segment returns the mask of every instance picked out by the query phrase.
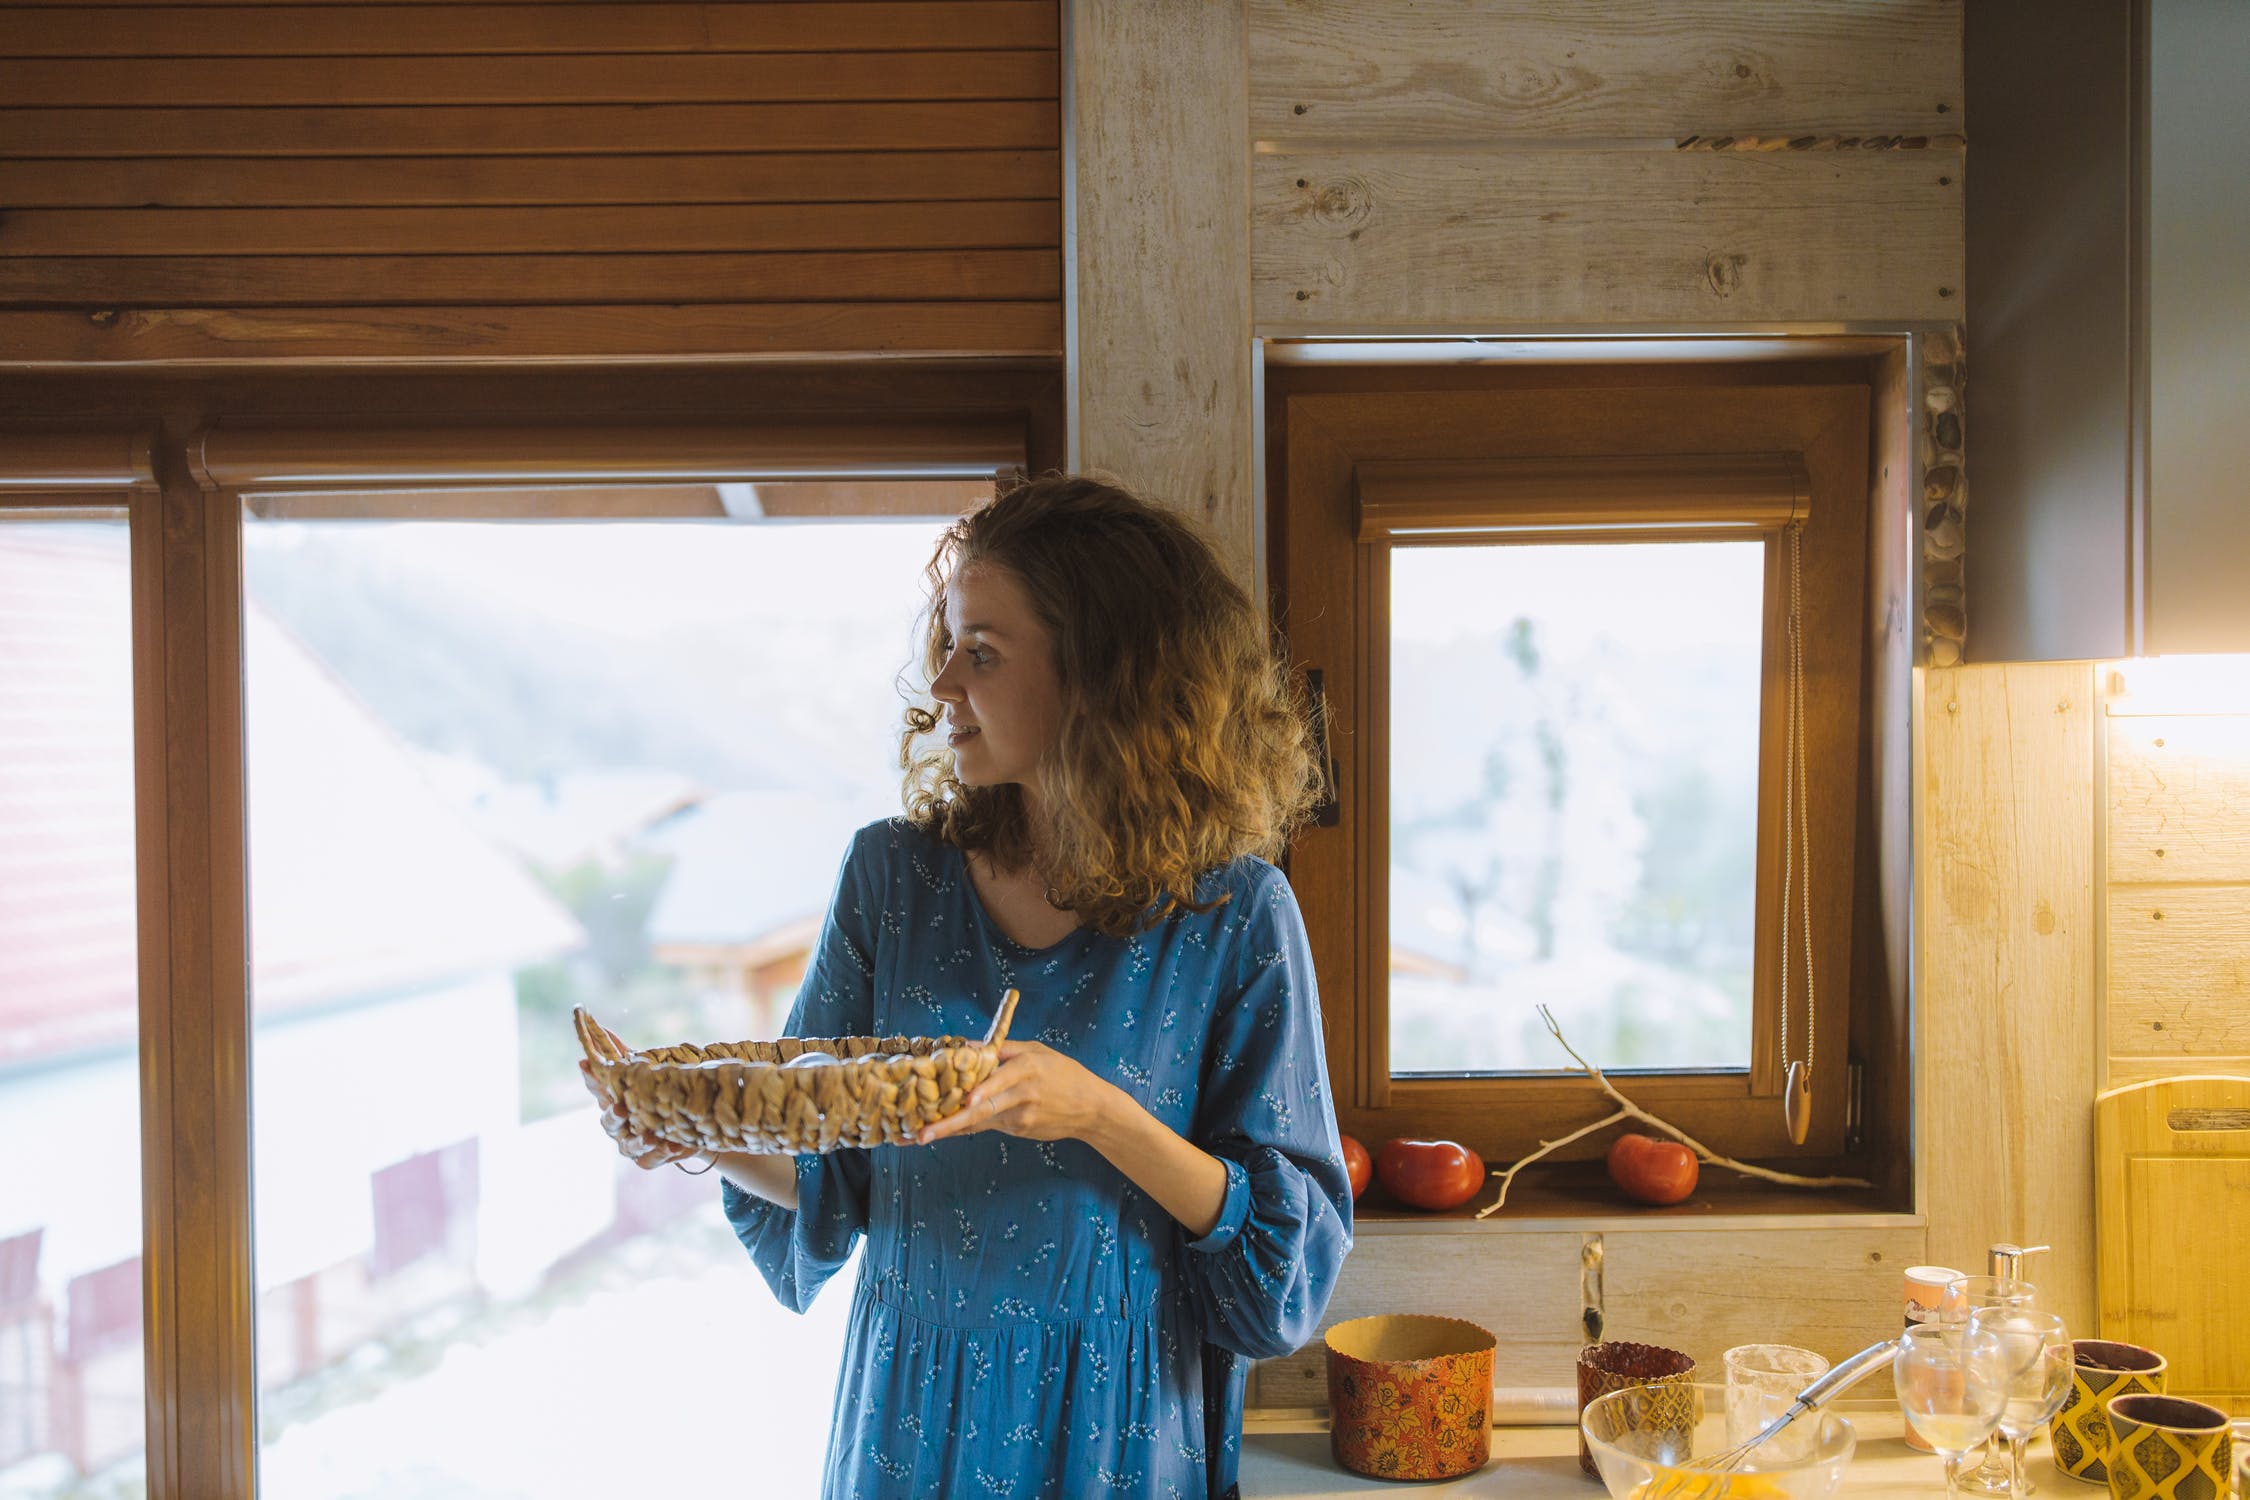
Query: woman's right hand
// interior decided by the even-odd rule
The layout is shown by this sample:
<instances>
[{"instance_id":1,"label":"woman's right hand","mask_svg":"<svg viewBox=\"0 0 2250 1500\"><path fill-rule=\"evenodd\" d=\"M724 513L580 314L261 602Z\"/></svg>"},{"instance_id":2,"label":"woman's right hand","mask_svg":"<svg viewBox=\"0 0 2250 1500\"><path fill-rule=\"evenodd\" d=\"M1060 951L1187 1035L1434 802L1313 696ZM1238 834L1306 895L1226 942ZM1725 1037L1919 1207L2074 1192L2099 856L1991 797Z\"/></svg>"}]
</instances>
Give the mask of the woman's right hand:
<instances>
[{"instance_id":1,"label":"woman's right hand","mask_svg":"<svg viewBox=\"0 0 2250 1500\"><path fill-rule=\"evenodd\" d=\"M710 1153L659 1138L650 1132L630 1130L625 1108L596 1076L589 1061L581 1059L579 1063L582 1079L599 1106L602 1127L615 1143L621 1155L646 1171L673 1163L684 1163L692 1169L699 1170L712 1159Z\"/></svg>"}]
</instances>

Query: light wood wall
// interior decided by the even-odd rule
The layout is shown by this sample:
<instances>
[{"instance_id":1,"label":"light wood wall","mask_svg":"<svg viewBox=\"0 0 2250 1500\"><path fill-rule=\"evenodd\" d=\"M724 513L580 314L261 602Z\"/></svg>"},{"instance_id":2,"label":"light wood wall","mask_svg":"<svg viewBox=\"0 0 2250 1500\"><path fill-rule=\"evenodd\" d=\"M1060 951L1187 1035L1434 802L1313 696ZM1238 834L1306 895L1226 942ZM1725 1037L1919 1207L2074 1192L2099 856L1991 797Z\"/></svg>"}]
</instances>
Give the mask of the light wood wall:
<instances>
[{"instance_id":1,"label":"light wood wall","mask_svg":"<svg viewBox=\"0 0 2250 1500\"><path fill-rule=\"evenodd\" d=\"M2102 893L2107 937L2105 1087L2188 1073L2250 1074L2250 713L2161 712L2147 713L2127 699L2113 702L2106 723L2106 879Z\"/></svg>"},{"instance_id":2,"label":"light wood wall","mask_svg":"<svg viewBox=\"0 0 2250 1500\"><path fill-rule=\"evenodd\" d=\"M1245 585L1255 576L1253 465L1255 444L1246 216L1249 149L1242 7L1203 0L1082 0L1070 8L1073 58L1071 197L1076 249L1070 381L1075 464L1109 473L1148 495L1192 514L1216 535Z\"/></svg>"},{"instance_id":3,"label":"light wood wall","mask_svg":"<svg viewBox=\"0 0 2250 1500\"><path fill-rule=\"evenodd\" d=\"M1077 285L1071 298L1078 456L1205 518L1251 577L1258 529L1246 435L1254 430L1252 339L1336 333L1451 333L1915 324L1959 319L1963 262L1961 0L1837 0L1817 6L1726 0L1590 0L1561 9L1527 0L1443 0L1406 7L1333 0L1169 0L1141 5L1078 0L1070 19Z\"/></svg>"},{"instance_id":4,"label":"light wood wall","mask_svg":"<svg viewBox=\"0 0 2250 1500\"><path fill-rule=\"evenodd\" d=\"M2093 1098L2098 1086L2095 852L2098 771L2093 740L2101 710L2091 664L1933 668L1924 674L1921 709L1916 1168L1932 1263L1981 1274L1992 1243L2053 1246L2024 1267L2072 1328L2089 1334L2094 1325Z\"/></svg>"},{"instance_id":5,"label":"light wood wall","mask_svg":"<svg viewBox=\"0 0 2250 1500\"><path fill-rule=\"evenodd\" d=\"M1529 330L1544 326L1930 320L1957 317L1963 280L1961 0L1858 0L1815 6L1711 0L1611 0L1559 8L1529 0L1442 0L1410 7L1369 7L1352 0L1250 0L1253 308L1260 332Z\"/></svg>"},{"instance_id":6,"label":"light wood wall","mask_svg":"<svg viewBox=\"0 0 2250 1500\"><path fill-rule=\"evenodd\" d=\"M807 0L803 3L352 4L352 0L261 6L194 0L127 9L55 3L0 4L0 363L68 364L201 360L604 360L1061 353L1059 28L1057 0Z\"/></svg>"}]
</instances>

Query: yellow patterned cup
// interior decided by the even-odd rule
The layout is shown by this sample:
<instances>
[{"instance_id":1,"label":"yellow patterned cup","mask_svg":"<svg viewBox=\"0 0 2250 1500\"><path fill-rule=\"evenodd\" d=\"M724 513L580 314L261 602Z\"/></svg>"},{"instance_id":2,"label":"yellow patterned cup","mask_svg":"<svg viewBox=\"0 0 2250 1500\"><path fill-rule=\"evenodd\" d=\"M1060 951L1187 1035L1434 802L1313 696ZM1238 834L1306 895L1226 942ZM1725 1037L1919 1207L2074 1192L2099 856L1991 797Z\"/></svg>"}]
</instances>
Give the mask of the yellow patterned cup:
<instances>
[{"instance_id":1,"label":"yellow patterned cup","mask_svg":"<svg viewBox=\"0 0 2250 1500\"><path fill-rule=\"evenodd\" d=\"M2054 1463L2063 1474L2092 1484L2108 1483L2107 1457L2111 1439L2106 1411L2108 1400L2121 1395L2164 1393L2167 1365L2162 1355L2140 1346L2105 1340L2075 1340L2071 1393L2049 1424Z\"/></svg>"},{"instance_id":2,"label":"yellow patterned cup","mask_svg":"<svg viewBox=\"0 0 2250 1500\"><path fill-rule=\"evenodd\" d=\"M2232 1463L2231 1436L2228 1415L2203 1403L2165 1395L2137 1394L2113 1397L2106 1405L2112 1440L2108 1461L2110 1492L2114 1500L2225 1500L2230 1488Z\"/></svg>"}]
</instances>

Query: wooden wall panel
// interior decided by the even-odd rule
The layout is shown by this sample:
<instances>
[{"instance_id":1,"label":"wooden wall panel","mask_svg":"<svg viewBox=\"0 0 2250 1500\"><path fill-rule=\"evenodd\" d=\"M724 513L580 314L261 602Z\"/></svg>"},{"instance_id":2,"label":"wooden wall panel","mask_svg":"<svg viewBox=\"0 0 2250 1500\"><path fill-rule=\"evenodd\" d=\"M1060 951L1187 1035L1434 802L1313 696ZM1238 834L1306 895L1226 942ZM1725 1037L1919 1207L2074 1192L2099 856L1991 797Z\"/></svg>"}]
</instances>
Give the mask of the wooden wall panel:
<instances>
[{"instance_id":1,"label":"wooden wall panel","mask_svg":"<svg viewBox=\"0 0 2250 1500\"><path fill-rule=\"evenodd\" d=\"M2187 1059L2250 1058L2250 883L2218 886L2112 886L2108 894L2108 1045L2111 1056L2170 1060L2188 1072Z\"/></svg>"},{"instance_id":2,"label":"wooden wall panel","mask_svg":"<svg viewBox=\"0 0 2250 1500\"><path fill-rule=\"evenodd\" d=\"M1560 327L1868 322L1887 326L1958 318L1963 265L1961 0L1845 0L1814 6L1611 0L1559 9L1519 0L1445 0L1403 11L1336 0L1252 0L1250 97L1257 148L1252 247L1257 327L1262 333L1494 331Z\"/></svg>"},{"instance_id":3,"label":"wooden wall panel","mask_svg":"<svg viewBox=\"0 0 2250 1500\"><path fill-rule=\"evenodd\" d=\"M1073 7L1077 338L1071 352L1076 463L1112 473L1153 499L1177 507L1209 526L1246 588L1256 575L1247 206L1248 135L1242 10L1209 0L1098 0Z\"/></svg>"},{"instance_id":4,"label":"wooden wall panel","mask_svg":"<svg viewBox=\"0 0 2250 1500\"><path fill-rule=\"evenodd\" d=\"M2052 1251L2026 1270L2073 1329L2091 1328L2094 1319L2093 1100L2097 1087L2096 907L2093 880L2096 804L2094 668L2077 664L1928 669L1923 682L1916 1164L1932 1262L1978 1273L1993 1242L2052 1245Z\"/></svg>"},{"instance_id":5,"label":"wooden wall panel","mask_svg":"<svg viewBox=\"0 0 2250 1500\"><path fill-rule=\"evenodd\" d=\"M1795 1226L1783 1218L1708 1227L1667 1227L1598 1233L1450 1226L1442 1230L1363 1228L1321 1328L1376 1313L1418 1312L1465 1318L1493 1331L1499 1340L1494 1383L1503 1388L1571 1386L1578 1351L1586 1341L1581 1253L1589 1237L1601 1240L1601 1336L1656 1343L1691 1354L1715 1380L1725 1349L1746 1342L1786 1341L1839 1359L1897 1331L1901 1271L1925 1258L1923 1227L1893 1222L1848 1228ZM1272 1409L1326 1404L1324 1345L1317 1339L1292 1356L1259 1364L1253 1404Z\"/></svg>"},{"instance_id":6,"label":"wooden wall panel","mask_svg":"<svg viewBox=\"0 0 2250 1500\"><path fill-rule=\"evenodd\" d=\"M1308 153L1259 156L1254 170L1255 314L1261 327L1298 323L1476 330L1574 322L1748 322L1935 318L1958 308L1962 179L1958 158L1941 165L1926 153L1686 153L1606 150L1558 152Z\"/></svg>"},{"instance_id":7,"label":"wooden wall panel","mask_svg":"<svg viewBox=\"0 0 2250 1500\"><path fill-rule=\"evenodd\" d=\"M1465 1231L1441 1234L1360 1232L1347 1263L1347 1269L1320 1323L1321 1331L1350 1319L1387 1313L1416 1312L1467 1319L1493 1331L1499 1339L1494 1383L1501 1387L1555 1386L1569 1382L1583 1337L1579 1320L1581 1235L1575 1232ZM1291 1357L1259 1363L1254 1404L1266 1407L1302 1407L1326 1405L1324 1344L1318 1337Z\"/></svg>"},{"instance_id":8,"label":"wooden wall panel","mask_svg":"<svg viewBox=\"0 0 2250 1500\"><path fill-rule=\"evenodd\" d=\"M1783 1342L1816 1350L1835 1362L1897 1332L1903 1269L1925 1258L1927 1235L1921 1225L1857 1225L1847 1228L1798 1228L1780 1219L1755 1228L1698 1231L1613 1233L1605 1236L1605 1336L1653 1342L1696 1357L1706 1379L1724 1381L1722 1356L1729 1347L1749 1342ZM1882 1394L1880 1385L1854 1393L1862 1397Z\"/></svg>"},{"instance_id":9,"label":"wooden wall panel","mask_svg":"<svg viewBox=\"0 0 2250 1500\"><path fill-rule=\"evenodd\" d=\"M2250 715L2194 715L2116 716L2109 720L2108 873L2111 882L2250 881L2250 818L2241 811L2250 805Z\"/></svg>"},{"instance_id":10,"label":"wooden wall panel","mask_svg":"<svg viewBox=\"0 0 2250 1500\"><path fill-rule=\"evenodd\" d=\"M2110 1086L2184 1074L2219 1073L2250 1076L2250 811L2250 713L2146 712L2129 699L2112 703L2107 723L2107 1081Z\"/></svg>"},{"instance_id":11,"label":"wooden wall panel","mask_svg":"<svg viewBox=\"0 0 2250 1500\"><path fill-rule=\"evenodd\" d=\"M1057 356L1061 353L1060 22L1057 0L891 0L687 5L615 1L544 6L311 4L0 7L0 361L40 367L78 360L392 358L418 345L428 359L788 358L879 354ZM627 327L632 304L650 304L652 323ZM262 308L305 308L279 324ZM41 315L75 311L85 327Z\"/></svg>"},{"instance_id":12,"label":"wooden wall panel","mask_svg":"<svg viewBox=\"0 0 2250 1500\"><path fill-rule=\"evenodd\" d=\"M1501 137L1670 137L1685 133L1753 135L1958 129L1963 108L1959 13L1956 0L1913 0L1817 5L1743 4L1738 0L1605 0L1560 7L1534 0L1445 0L1373 11L1360 0L1252 0L1253 132L1261 139L1311 135L1364 141L1444 143Z\"/></svg>"}]
</instances>

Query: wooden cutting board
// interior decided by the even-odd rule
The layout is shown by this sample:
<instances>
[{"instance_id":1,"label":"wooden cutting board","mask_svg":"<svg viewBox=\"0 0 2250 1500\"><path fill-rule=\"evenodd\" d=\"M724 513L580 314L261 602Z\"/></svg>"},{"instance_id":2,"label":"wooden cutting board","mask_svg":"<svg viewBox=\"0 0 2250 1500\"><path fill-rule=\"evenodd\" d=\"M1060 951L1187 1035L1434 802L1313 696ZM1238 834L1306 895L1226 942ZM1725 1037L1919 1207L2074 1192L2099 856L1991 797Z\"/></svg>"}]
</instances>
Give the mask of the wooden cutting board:
<instances>
[{"instance_id":1,"label":"wooden cutting board","mask_svg":"<svg viewBox=\"0 0 2250 1500\"><path fill-rule=\"evenodd\" d=\"M2200 1076L2162 1079L2109 1090L2096 1101L2098 1291L2102 1337L2145 1345L2170 1360L2167 1392L2215 1404L2238 1416L2250 1414L2250 1078Z\"/></svg>"}]
</instances>

